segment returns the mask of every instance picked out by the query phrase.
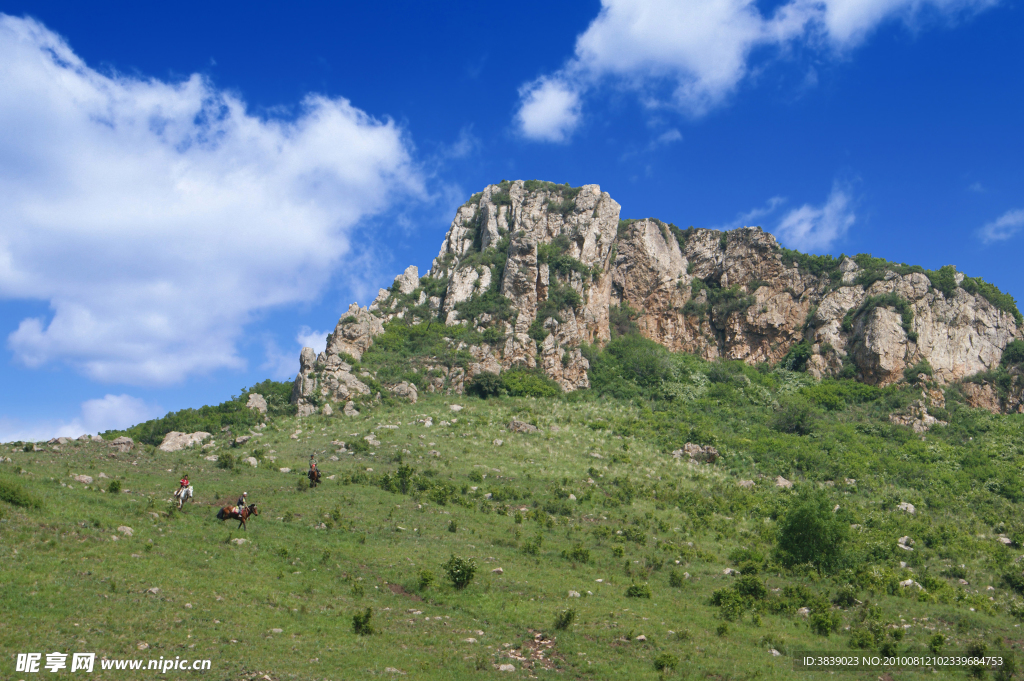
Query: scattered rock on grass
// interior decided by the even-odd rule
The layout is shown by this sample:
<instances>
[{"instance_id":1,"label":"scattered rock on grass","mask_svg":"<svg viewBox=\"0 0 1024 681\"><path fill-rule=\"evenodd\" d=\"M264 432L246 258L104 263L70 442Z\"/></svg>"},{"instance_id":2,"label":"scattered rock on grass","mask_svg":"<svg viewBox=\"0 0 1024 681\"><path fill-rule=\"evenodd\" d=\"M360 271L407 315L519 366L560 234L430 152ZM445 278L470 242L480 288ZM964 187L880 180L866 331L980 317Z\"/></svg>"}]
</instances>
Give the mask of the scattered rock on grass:
<instances>
[{"instance_id":1,"label":"scattered rock on grass","mask_svg":"<svg viewBox=\"0 0 1024 681\"><path fill-rule=\"evenodd\" d=\"M127 537L133 537L133 530L131 527L122 525L117 528L118 532L122 534Z\"/></svg>"},{"instance_id":2,"label":"scattered rock on grass","mask_svg":"<svg viewBox=\"0 0 1024 681\"><path fill-rule=\"evenodd\" d=\"M777 476L775 483L776 487L785 489L789 489L793 487L793 483L781 476Z\"/></svg>"},{"instance_id":3,"label":"scattered rock on grass","mask_svg":"<svg viewBox=\"0 0 1024 681\"><path fill-rule=\"evenodd\" d=\"M534 433L538 432L538 428L531 424L521 421L517 419L513 419L508 427L509 431L520 433Z\"/></svg>"}]
</instances>

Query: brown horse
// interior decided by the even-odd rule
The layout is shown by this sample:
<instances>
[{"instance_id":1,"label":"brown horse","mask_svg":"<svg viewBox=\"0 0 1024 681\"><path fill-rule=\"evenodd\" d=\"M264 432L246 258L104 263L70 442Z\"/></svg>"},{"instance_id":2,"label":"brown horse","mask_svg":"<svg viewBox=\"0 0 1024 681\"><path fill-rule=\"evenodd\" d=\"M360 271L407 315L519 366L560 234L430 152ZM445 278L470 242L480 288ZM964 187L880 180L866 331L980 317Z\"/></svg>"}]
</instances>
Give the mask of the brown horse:
<instances>
[{"instance_id":1,"label":"brown horse","mask_svg":"<svg viewBox=\"0 0 1024 681\"><path fill-rule=\"evenodd\" d=\"M250 516L258 516L259 514L255 503L248 506L239 508L241 510L235 510L239 507L231 506L225 506L217 513L217 518L221 520L237 519L240 523L239 527L247 530L246 523Z\"/></svg>"}]
</instances>

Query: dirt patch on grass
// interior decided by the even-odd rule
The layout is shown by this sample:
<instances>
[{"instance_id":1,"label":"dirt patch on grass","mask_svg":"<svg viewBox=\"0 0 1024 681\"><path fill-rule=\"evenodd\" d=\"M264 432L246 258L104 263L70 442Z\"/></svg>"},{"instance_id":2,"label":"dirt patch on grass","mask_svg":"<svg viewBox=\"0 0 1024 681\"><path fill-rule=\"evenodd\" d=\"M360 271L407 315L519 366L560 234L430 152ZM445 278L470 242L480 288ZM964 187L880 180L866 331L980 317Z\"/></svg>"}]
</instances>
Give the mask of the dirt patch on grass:
<instances>
[{"instance_id":1,"label":"dirt patch on grass","mask_svg":"<svg viewBox=\"0 0 1024 681\"><path fill-rule=\"evenodd\" d=\"M404 587L399 584L390 583L387 587L393 594L407 597L415 601L423 601L423 599L417 595L410 593L404 589Z\"/></svg>"}]
</instances>

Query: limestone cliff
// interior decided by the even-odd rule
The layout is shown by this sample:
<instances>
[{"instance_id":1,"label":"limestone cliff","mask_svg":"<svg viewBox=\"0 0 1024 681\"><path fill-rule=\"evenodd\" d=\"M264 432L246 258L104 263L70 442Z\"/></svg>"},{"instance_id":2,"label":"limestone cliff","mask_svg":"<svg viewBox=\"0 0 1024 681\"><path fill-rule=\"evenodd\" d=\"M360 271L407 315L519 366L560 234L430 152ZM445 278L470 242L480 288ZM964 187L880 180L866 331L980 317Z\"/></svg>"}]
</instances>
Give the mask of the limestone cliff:
<instances>
[{"instance_id":1,"label":"limestone cliff","mask_svg":"<svg viewBox=\"0 0 1024 681\"><path fill-rule=\"evenodd\" d=\"M366 309L353 305L329 338L327 350L318 357L304 349L293 398L307 414L325 402L346 402L371 390L351 372L350 360L358 360L387 323L398 318L411 325L433 320L453 328L460 324L477 333L471 342L452 339L451 344L472 358L461 366L423 365L427 390L462 391L465 380L483 371L496 372L516 367L539 368L567 391L588 387L588 362L580 350L582 343L604 343L612 337L612 320L630 314L643 335L675 351L748 362L784 362L820 377L842 375L881 386L897 382L919 369L932 371L933 380L944 384L997 367L1004 346L1022 336L1020 315L1010 298L979 279L966 279L951 267L931 272L866 256L836 258L808 256L781 248L772 235L752 226L726 232L691 228L684 231L655 219L620 220L620 205L594 184L576 188L539 181L517 181L488 186L459 208L429 272L421 279L411 266Z\"/></svg>"}]
</instances>

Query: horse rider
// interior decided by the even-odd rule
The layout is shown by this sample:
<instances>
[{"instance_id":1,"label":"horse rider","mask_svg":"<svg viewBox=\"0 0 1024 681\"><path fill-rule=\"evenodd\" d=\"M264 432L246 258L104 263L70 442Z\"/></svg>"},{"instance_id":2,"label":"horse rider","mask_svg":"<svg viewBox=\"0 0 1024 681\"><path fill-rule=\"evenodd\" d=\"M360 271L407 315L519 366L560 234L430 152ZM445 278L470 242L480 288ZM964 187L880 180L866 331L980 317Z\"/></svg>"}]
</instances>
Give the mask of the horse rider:
<instances>
[{"instance_id":1,"label":"horse rider","mask_svg":"<svg viewBox=\"0 0 1024 681\"><path fill-rule=\"evenodd\" d=\"M311 479L315 480L319 477L319 473L317 465L317 462L315 458L315 454L310 454L309 470Z\"/></svg>"},{"instance_id":2,"label":"horse rider","mask_svg":"<svg viewBox=\"0 0 1024 681\"><path fill-rule=\"evenodd\" d=\"M180 487L175 496L181 497L184 493L186 489L190 486L189 476L186 472L183 477L180 481Z\"/></svg>"},{"instance_id":3,"label":"horse rider","mask_svg":"<svg viewBox=\"0 0 1024 681\"><path fill-rule=\"evenodd\" d=\"M237 513L241 514L243 509L246 507L247 492L243 492L238 499L237 504Z\"/></svg>"}]
</instances>

